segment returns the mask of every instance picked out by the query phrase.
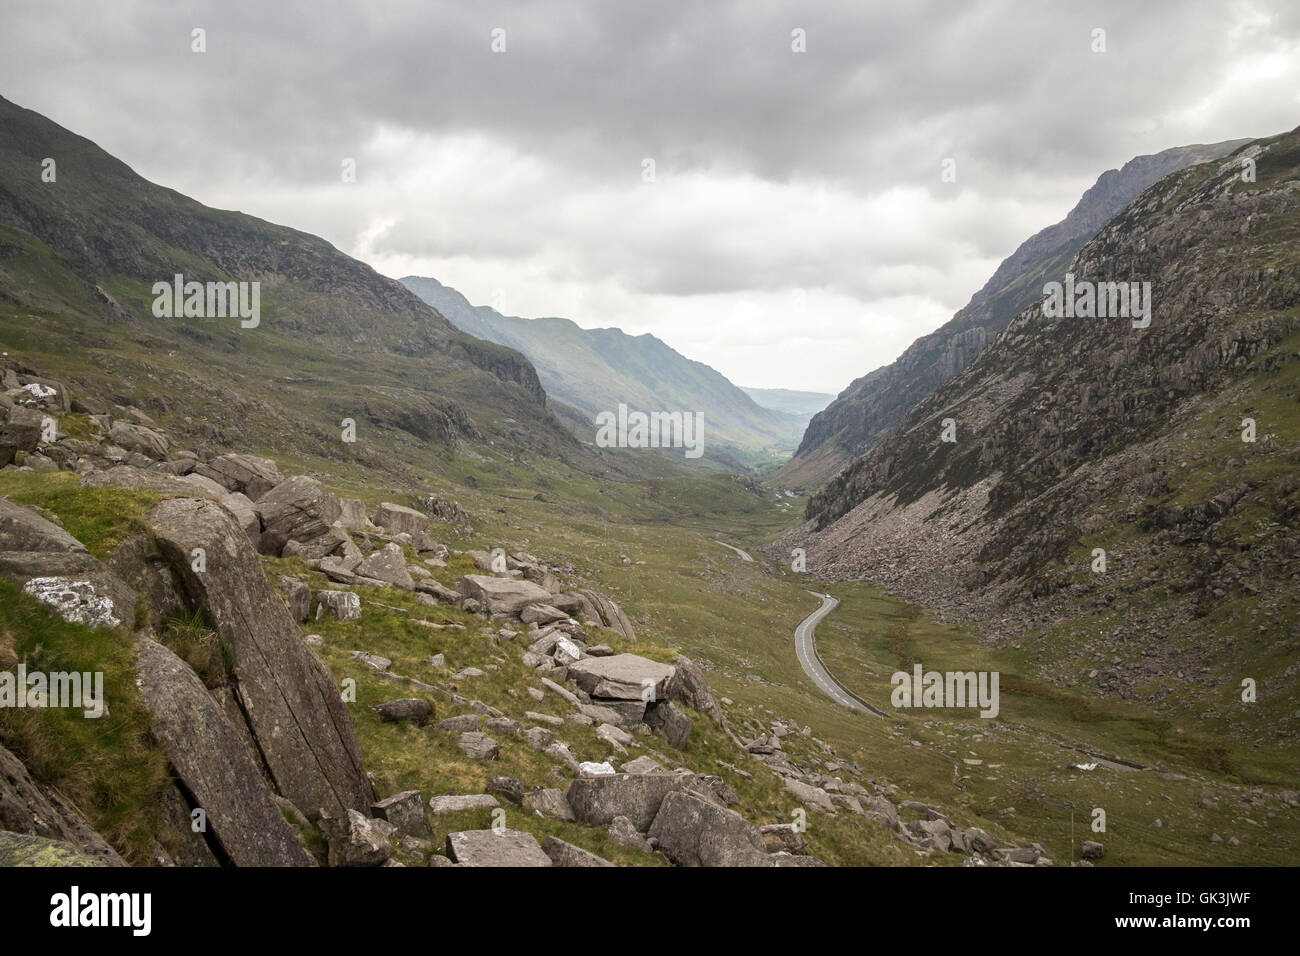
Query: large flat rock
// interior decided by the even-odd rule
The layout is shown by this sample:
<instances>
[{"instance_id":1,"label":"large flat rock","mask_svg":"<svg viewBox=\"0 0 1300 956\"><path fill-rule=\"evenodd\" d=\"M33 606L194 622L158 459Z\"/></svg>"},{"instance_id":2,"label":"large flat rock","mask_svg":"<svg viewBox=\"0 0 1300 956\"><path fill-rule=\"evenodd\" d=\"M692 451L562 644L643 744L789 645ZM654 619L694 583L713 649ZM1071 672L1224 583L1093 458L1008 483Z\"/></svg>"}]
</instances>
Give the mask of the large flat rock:
<instances>
[{"instance_id":1,"label":"large flat rock","mask_svg":"<svg viewBox=\"0 0 1300 956\"><path fill-rule=\"evenodd\" d=\"M477 867L549 867L553 865L551 858L542 850L535 837L526 832L506 829L499 831L490 829L484 830L452 832L446 836L446 855L459 865Z\"/></svg>"},{"instance_id":2,"label":"large flat rock","mask_svg":"<svg viewBox=\"0 0 1300 956\"><path fill-rule=\"evenodd\" d=\"M620 654L606 657L585 658L569 665L568 676L583 690L593 697L626 700L659 700L663 698L665 685L674 672L674 667L632 654Z\"/></svg>"},{"instance_id":3,"label":"large flat rock","mask_svg":"<svg viewBox=\"0 0 1300 956\"><path fill-rule=\"evenodd\" d=\"M458 590L461 595L479 600L490 613L516 614L527 605L535 603L547 603L552 594L538 585L526 580L504 577L495 577L484 575L465 575L458 584Z\"/></svg>"}]
</instances>

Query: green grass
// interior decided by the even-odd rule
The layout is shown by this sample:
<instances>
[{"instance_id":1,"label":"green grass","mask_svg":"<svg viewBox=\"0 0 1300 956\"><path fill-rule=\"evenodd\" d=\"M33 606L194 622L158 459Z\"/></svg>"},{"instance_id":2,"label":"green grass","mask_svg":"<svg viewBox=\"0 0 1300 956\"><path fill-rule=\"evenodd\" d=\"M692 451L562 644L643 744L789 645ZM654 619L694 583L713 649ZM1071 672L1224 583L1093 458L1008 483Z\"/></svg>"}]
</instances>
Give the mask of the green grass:
<instances>
[{"instance_id":1,"label":"green grass","mask_svg":"<svg viewBox=\"0 0 1300 956\"><path fill-rule=\"evenodd\" d=\"M140 519L162 496L152 492L111 488L88 488L81 486L79 476L69 472L47 473L28 473L6 470L0 472L0 494L21 505L40 507L57 515L66 531L81 542L97 557L102 558L125 538L142 529Z\"/></svg>"},{"instance_id":2,"label":"green grass","mask_svg":"<svg viewBox=\"0 0 1300 956\"><path fill-rule=\"evenodd\" d=\"M0 577L0 668L12 671L22 661L29 672L103 672L107 712L98 719L87 719L79 708L0 709L0 742L17 755L36 779L61 791L127 860L134 863L148 863L153 838L157 835L156 815L159 801L170 784L165 754L149 735L149 714L135 686L135 647L130 637L120 631L94 630L64 621L50 609L21 593L16 585Z\"/></svg>"}]
</instances>

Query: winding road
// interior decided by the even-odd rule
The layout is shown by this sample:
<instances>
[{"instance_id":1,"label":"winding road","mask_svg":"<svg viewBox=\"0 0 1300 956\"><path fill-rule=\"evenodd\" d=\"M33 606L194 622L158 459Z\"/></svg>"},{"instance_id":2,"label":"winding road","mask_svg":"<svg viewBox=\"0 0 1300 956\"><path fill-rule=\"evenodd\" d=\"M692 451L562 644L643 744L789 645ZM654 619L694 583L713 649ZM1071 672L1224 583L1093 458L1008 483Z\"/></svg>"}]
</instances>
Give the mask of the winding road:
<instances>
[{"instance_id":1,"label":"winding road","mask_svg":"<svg viewBox=\"0 0 1300 956\"><path fill-rule=\"evenodd\" d=\"M824 693L837 703L858 711L888 718L888 715L845 688L824 665L817 653L815 643L815 631L817 624L839 605L839 601L831 595L808 591L813 595L822 599L822 605L799 624L795 632L795 640L797 657L804 671Z\"/></svg>"},{"instance_id":2,"label":"winding road","mask_svg":"<svg viewBox=\"0 0 1300 956\"><path fill-rule=\"evenodd\" d=\"M746 562L752 562L753 560L752 556L745 551L735 546L722 541L715 539L715 542L735 552Z\"/></svg>"}]
</instances>

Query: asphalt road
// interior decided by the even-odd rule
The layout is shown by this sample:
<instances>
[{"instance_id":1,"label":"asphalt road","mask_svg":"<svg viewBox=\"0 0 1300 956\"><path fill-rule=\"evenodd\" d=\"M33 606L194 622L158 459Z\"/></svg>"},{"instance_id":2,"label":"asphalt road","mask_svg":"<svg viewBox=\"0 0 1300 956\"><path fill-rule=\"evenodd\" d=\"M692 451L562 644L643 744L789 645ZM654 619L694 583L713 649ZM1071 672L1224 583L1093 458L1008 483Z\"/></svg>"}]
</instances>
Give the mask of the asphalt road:
<instances>
[{"instance_id":1,"label":"asphalt road","mask_svg":"<svg viewBox=\"0 0 1300 956\"><path fill-rule=\"evenodd\" d=\"M735 552L746 562L752 562L753 558L746 551L722 541L715 539L715 542Z\"/></svg>"},{"instance_id":2,"label":"asphalt road","mask_svg":"<svg viewBox=\"0 0 1300 956\"><path fill-rule=\"evenodd\" d=\"M839 600L829 595L808 592L822 599L822 605L799 624L795 632L796 653L803 670L825 694L837 703L855 710L883 717L887 715L850 694L841 687L818 659L815 650L815 631L817 624L839 605Z\"/></svg>"}]
</instances>

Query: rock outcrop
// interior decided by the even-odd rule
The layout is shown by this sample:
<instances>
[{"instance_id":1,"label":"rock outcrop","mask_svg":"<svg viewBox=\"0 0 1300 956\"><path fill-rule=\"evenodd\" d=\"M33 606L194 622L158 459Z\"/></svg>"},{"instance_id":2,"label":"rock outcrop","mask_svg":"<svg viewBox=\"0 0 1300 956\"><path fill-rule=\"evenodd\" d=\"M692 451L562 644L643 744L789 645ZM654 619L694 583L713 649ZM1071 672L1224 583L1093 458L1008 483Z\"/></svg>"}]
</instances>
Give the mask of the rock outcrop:
<instances>
[{"instance_id":1,"label":"rock outcrop","mask_svg":"<svg viewBox=\"0 0 1300 956\"><path fill-rule=\"evenodd\" d=\"M234 659L238 679L237 693L252 733L280 792L310 815L324 808L341 814L350 809L368 810L373 798L350 717L331 674L307 648L285 603L267 582L250 542L231 515L215 503L194 499L170 499L157 505L146 518L163 555L169 560L193 606L202 609ZM196 548L205 554L205 569L197 572L193 564Z\"/></svg>"}]
</instances>

